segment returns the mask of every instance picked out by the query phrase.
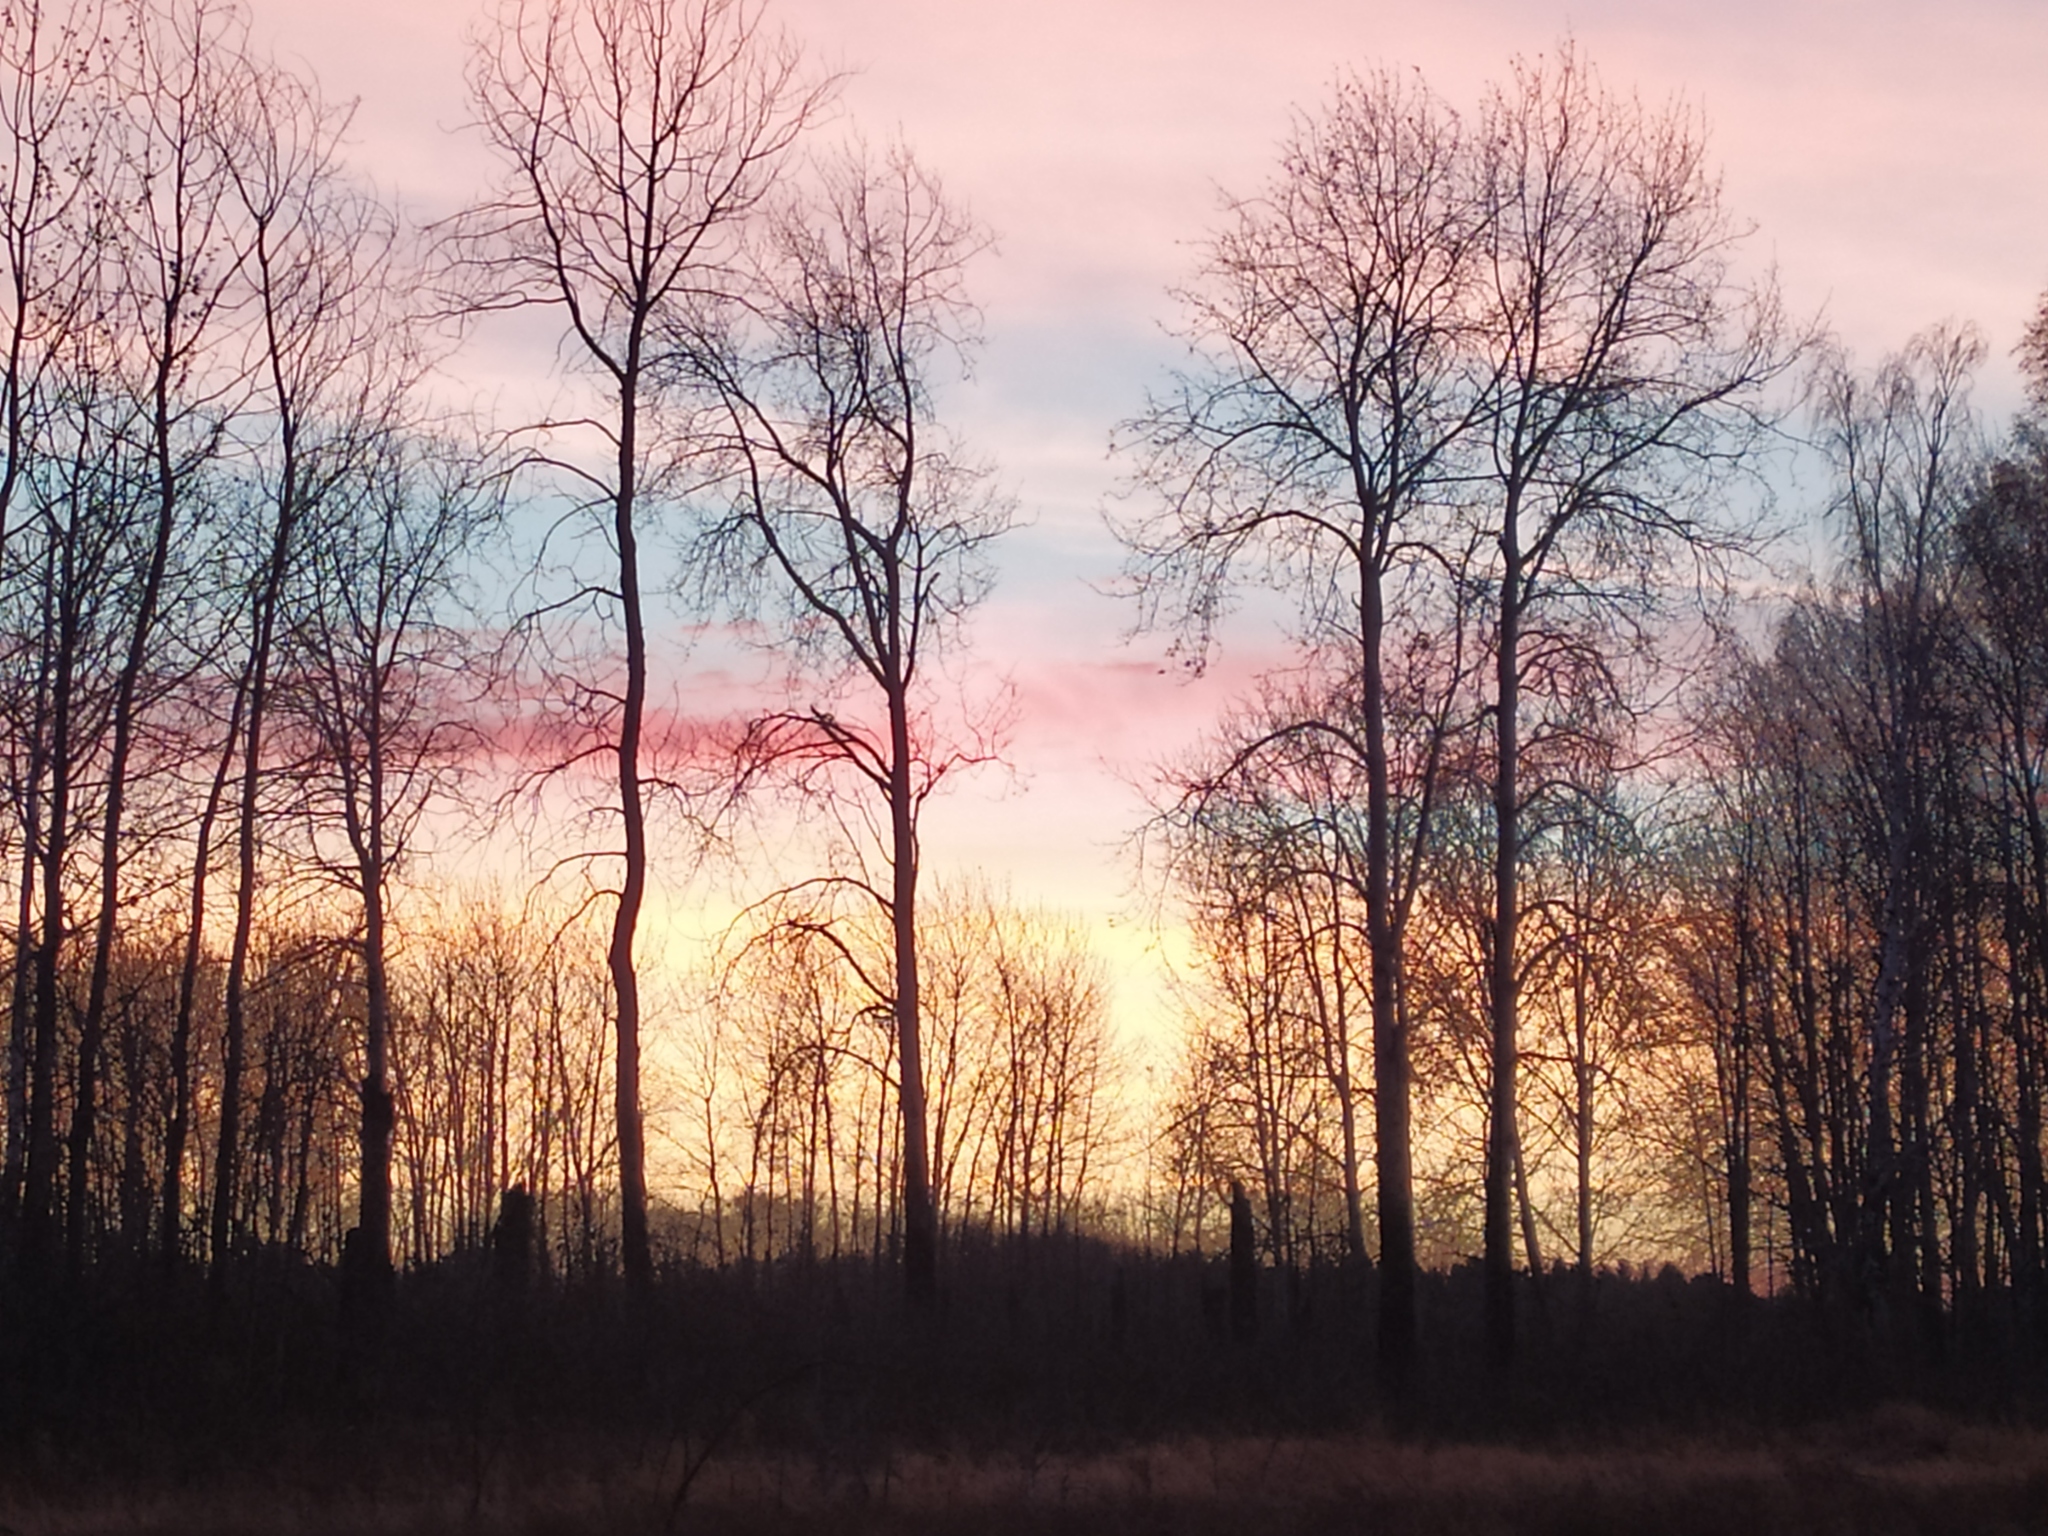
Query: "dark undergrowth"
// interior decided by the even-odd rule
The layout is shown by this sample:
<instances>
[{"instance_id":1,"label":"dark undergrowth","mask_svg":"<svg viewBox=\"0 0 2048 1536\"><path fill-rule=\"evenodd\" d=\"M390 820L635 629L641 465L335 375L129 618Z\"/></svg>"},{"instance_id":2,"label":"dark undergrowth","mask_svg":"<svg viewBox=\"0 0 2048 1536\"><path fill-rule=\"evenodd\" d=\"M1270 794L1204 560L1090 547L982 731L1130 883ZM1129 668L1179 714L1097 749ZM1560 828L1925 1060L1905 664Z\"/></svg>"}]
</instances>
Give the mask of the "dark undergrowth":
<instances>
[{"instance_id":1,"label":"dark undergrowth","mask_svg":"<svg viewBox=\"0 0 2048 1536\"><path fill-rule=\"evenodd\" d=\"M0 1524L19 1532L832 1531L1946 1532L2048 1530L2048 1396L2038 1335L1989 1297L1963 1318L1737 1298L1711 1280L1555 1274L1524 1289L1517 1363L1504 1374L1482 1364L1477 1271L1425 1277L1421 1368L1399 1400L1383 1390L1372 1351L1375 1280L1369 1270L1262 1276L1256 1336L1232 1337L1224 1266L1071 1242L956 1248L935 1310L907 1309L892 1270L862 1262L667 1270L644 1298L616 1283L509 1283L483 1254L401 1277L385 1293L345 1305L335 1272L252 1258L213 1296L199 1275L115 1274L0 1288Z\"/></svg>"},{"instance_id":2,"label":"dark undergrowth","mask_svg":"<svg viewBox=\"0 0 2048 1536\"><path fill-rule=\"evenodd\" d=\"M1891 1407L1834 1426L1763 1437L1702 1433L1535 1448L1408 1441L1369 1431L1311 1437L1187 1437L1087 1452L886 1449L863 1458L754 1446L733 1448L683 1487L684 1448L657 1455L625 1444L531 1439L503 1447L478 1471L463 1444L425 1440L386 1450L369 1469L344 1468L335 1449L301 1445L290 1459L221 1476L82 1484L16 1476L0 1493L0 1519L25 1536L96 1531L351 1536L467 1531L507 1536L672 1532L1181 1533L1536 1533L1540 1536L1849 1533L1989 1533L2048 1530L2048 1439L2032 1431L1961 1425L1921 1409Z\"/></svg>"}]
</instances>

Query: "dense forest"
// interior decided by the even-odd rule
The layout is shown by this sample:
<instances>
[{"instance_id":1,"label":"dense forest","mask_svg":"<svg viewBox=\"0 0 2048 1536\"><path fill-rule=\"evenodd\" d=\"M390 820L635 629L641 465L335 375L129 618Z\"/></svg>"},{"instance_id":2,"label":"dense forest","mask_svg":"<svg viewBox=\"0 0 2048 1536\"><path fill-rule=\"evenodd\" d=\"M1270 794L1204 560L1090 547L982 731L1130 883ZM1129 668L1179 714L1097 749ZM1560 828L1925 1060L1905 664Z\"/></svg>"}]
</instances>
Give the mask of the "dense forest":
<instances>
[{"instance_id":1,"label":"dense forest","mask_svg":"<svg viewBox=\"0 0 2048 1536\"><path fill-rule=\"evenodd\" d=\"M349 165L346 111L248 44L249 17L221 0L28 0L0 11L0 855L9 889L0 1309L5 1421L92 1440L112 1423L480 1415L666 1413L685 1449L670 1521L725 1430L809 1370L813 1434L837 1391L906 1433L1032 1420L1138 1435L1192 1423L1479 1422L1697 1400L1795 1414L1913 1385L2020 1412L2048 1338L2048 300L2017 349L2030 404L2008 423L1971 407L1989 343L1952 321L1870 367L1786 308L1721 192L1698 117L1617 91L1569 44L1456 111L1409 71L1345 74L1196 247L1179 301L1185 361L1111 435L1129 614L1199 669L1246 597L1290 616L1292 655L1189 753L1161 763L1130 855L1154 917L1187 936L1177 1037L1138 1049L1112 1026L1115 980L1080 920L924 870L923 809L956 776L1003 759L1003 699L977 696L965 655L1019 508L949 422L980 333L967 278L990 241L912 150L849 133L830 77L747 0L534 0L477 32L470 98L500 174L464 212L417 228ZM511 323L551 338L557 406L527 421L454 410L472 338ZM768 656L774 684L739 706L678 696L680 626ZM677 957L659 925L714 864L737 912L703 956ZM1822 568L1796 569L1788 534L1817 527Z\"/></svg>"}]
</instances>

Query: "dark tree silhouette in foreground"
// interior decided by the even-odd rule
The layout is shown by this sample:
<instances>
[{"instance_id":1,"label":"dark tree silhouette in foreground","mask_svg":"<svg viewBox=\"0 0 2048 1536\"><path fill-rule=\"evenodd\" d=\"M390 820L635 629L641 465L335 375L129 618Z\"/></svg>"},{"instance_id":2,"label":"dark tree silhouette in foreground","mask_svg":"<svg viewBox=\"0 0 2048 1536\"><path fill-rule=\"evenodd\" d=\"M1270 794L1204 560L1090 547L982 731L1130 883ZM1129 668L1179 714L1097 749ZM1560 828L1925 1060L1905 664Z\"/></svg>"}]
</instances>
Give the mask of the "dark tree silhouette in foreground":
<instances>
[{"instance_id":1,"label":"dark tree silhouette in foreground","mask_svg":"<svg viewBox=\"0 0 2048 1536\"><path fill-rule=\"evenodd\" d=\"M666 414L655 368L663 325L676 311L734 288L740 232L774 182L791 143L821 105L821 90L802 84L795 50L763 28L759 8L746 0L518 0L502 9L479 41L470 78L478 120L502 171L495 194L450 225L451 248L467 304L479 311L546 307L563 313L565 354L598 394L582 420L548 423L563 435L594 434L603 452L588 465L550 451L547 461L578 485L609 544L613 570L585 591L618 626L623 652L620 681L600 690L610 704L602 727L616 765L620 873L609 959L616 1013L615 1083L624 1266L636 1288L651 1278L640 1066L641 1000L634 945L648 879L647 793L641 753L649 678L642 533L674 489L673 469L692 448Z\"/></svg>"},{"instance_id":2,"label":"dark tree silhouette in foreground","mask_svg":"<svg viewBox=\"0 0 2048 1536\"><path fill-rule=\"evenodd\" d=\"M742 318L725 309L680 342L680 354L723 411L731 510L708 531L706 562L744 591L766 591L785 611L787 640L814 669L794 686L818 690L817 702L762 717L748 732L749 771L788 773L822 795L854 794L845 816L856 872L825 883L856 890L886 916L892 937L887 996L895 1024L903 1131L904 1262L908 1294L923 1301L935 1293L937 1239L921 1028L918 927L920 813L949 770L993 754L987 738L951 736L940 698L942 651L989 586L988 546L1010 526L1009 507L987 491L984 472L961 456L937 420L934 393L972 345L974 314L963 288L964 268L986 239L904 150L872 163L858 150L820 165L814 185L781 208L764 243L760 296Z\"/></svg>"},{"instance_id":3,"label":"dark tree silhouette in foreground","mask_svg":"<svg viewBox=\"0 0 2048 1536\"><path fill-rule=\"evenodd\" d=\"M1763 390L1793 359L1772 289L1739 286L1731 269L1739 228L1722 205L1698 123L1678 108L1655 114L1604 89L1584 57L1568 47L1553 59L1523 64L1486 105L1472 169L1484 227L1484 299L1474 337L1489 374L1485 476L1478 523L1491 541L1494 901L1488 953L1492 1046L1484 1239L1489 1354L1503 1364L1514 1354L1513 1191L1517 1161L1522 822L1537 786L1521 782L1531 717L1552 692L1565 710L1590 677L1568 629L1589 624L1617 649L1679 590L1714 580L1748 539L1709 493L1741 467L1763 423ZM1609 687L1605 664L1590 669L1594 687ZM1545 659L1563 655L1566 668L1548 672Z\"/></svg>"},{"instance_id":4,"label":"dark tree silhouette in foreground","mask_svg":"<svg viewBox=\"0 0 2048 1536\"><path fill-rule=\"evenodd\" d=\"M1456 118L1416 81L1388 71L1343 82L1326 112L1302 119L1282 151L1280 172L1261 196L1234 201L1185 299L1202 363L1127 431L1142 456L1138 476L1160 509L1123 529L1147 615L1173 618L1204 648L1229 582L1251 574L1294 592L1304 636L1346 680L1332 707L1281 719L1240 745L1224 775L1261 772L1267 758L1337 751L1363 766L1366 805L1361 884L1370 957L1376 1179L1383 1278L1379 1327L1382 1364L1395 1382L1407 1378L1416 1343L1410 1053L1401 999L1402 934L1416 894L1441 746L1442 713L1425 712L1419 750L1405 763L1390 737L1388 655L1416 633L1446 623L1446 595L1463 563L1459 531L1444 518L1484 405L1468 350L1484 234ZM1461 682L1453 666L1426 690L1451 695Z\"/></svg>"}]
</instances>

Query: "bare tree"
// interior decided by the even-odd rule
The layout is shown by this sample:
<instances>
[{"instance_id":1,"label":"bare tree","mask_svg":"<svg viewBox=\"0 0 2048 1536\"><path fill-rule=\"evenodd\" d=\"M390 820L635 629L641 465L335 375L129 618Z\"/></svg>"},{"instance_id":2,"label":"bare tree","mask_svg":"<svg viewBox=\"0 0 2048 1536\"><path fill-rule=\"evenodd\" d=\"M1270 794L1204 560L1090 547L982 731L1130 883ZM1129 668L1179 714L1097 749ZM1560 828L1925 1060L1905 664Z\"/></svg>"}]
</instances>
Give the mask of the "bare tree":
<instances>
[{"instance_id":1,"label":"bare tree","mask_svg":"<svg viewBox=\"0 0 2048 1536\"><path fill-rule=\"evenodd\" d=\"M1280 172L1260 197L1233 201L1186 301L1200 368L1127 430L1142 453L1138 479L1160 500L1160 511L1125 529L1147 618L1170 612L1203 645L1225 601L1226 583L1248 573L1296 593L1307 642L1337 651L1336 670L1357 685L1356 711L1282 722L1242 749L1247 764L1301 735L1319 735L1364 766L1366 826L1362 881L1370 957L1378 1207L1382 1265L1380 1355L1392 1381L1407 1378L1416 1332L1409 1047L1401 1004L1402 932L1416 893L1442 734L1427 733L1414 760L1402 764L1389 738L1387 658L1405 632L1442 626L1444 586L1455 586L1469 539L1444 520L1485 402L1474 381L1469 344L1485 229L1457 119L1410 75L1389 70L1343 81L1323 114L1302 119L1282 151ZM1461 682L1456 665L1437 680L1449 696ZM1396 798L1405 790L1412 813L1400 827Z\"/></svg>"},{"instance_id":2,"label":"bare tree","mask_svg":"<svg viewBox=\"0 0 2048 1536\"><path fill-rule=\"evenodd\" d=\"M1570 1160L1570 1241L1580 1282L1589 1281L1601 1247L1613 1240L1611 1228L1648 1214L1630 1190L1609 1186L1627 1149L1631 1095L1648 1087L1644 1064L1655 1049L1674 1046L1657 983L1660 919L1643 812L1627 801L1619 783L1593 770L1568 792L1559 795L1531 851L1529 917L1534 941L1523 965L1524 990L1533 994L1539 1116Z\"/></svg>"},{"instance_id":3,"label":"bare tree","mask_svg":"<svg viewBox=\"0 0 2048 1536\"><path fill-rule=\"evenodd\" d=\"M976 882L942 889L923 905L920 975L930 1096L934 1198L956 1227L980 1225L1023 1243L1036 1236L1077 1227L1109 1134L1105 1084L1114 1063L1108 1037L1104 975L1078 924L1049 912L1020 908Z\"/></svg>"},{"instance_id":4,"label":"bare tree","mask_svg":"<svg viewBox=\"0 0 2048 1536\"><path fill-rule=\"evenodd\" d=\"M1370 1001L1362 870L1367 840L1361 814L1363 766L1344 740L1357 729L1356 690L1336 689L1268 689L1259 707L1225 724L1220 743L1165 783L1171 800L1159 817L1172 883L1203 937L1202 970L1210 1003L1229 997L1237 1026L1255 1026L1267 1007L1252 1000L1268 993L1279 1009L1279 1053L1317 1061L1338 1108L1346 1258L1366 1260L1360 1116L1367 1095L1354 1077L1354 1028ZM1328 721L1329 730L1300 730L1303 720ZM1275 1169L1261 1170L1271 1204ZM1242 958L1224 952L1238 940L1247 944ZM1216 1056L1199 1033L1194 1049Z\"/></svg>"},{"instance_id":5,"label":"bare tree","mask_svg":"<svg viewBox=\"0 0 2048 1536\"><path fill-rule=\"evenodd\" d=\"M0 549L4 549L16 491L34 453L37 383L73 324L87 317L95 292L95 244L86 225L91 216L89 189L104 177L109 148L100 135L115 87L111 70L120 18L108 15L103 0L87 0L46 11L40 0L27 0L0 10L0 210L0 446Z\"/></svg>"},{"instance_id":6,"label":"bare tree","mask_svg":"<svg viewBox=\"0 0 2048 1536\"><path fill-rule=\"evenodd\" d=\"M48 432L48 448L24 483L34 514L17 544L28 591L26 649L35 676L31 781L38 926L29 1007L26 1137L22 1205L24 1251L34 1265L46 1258L58 1229L60 1037L73 853L89 816L90 769L107 718L119 596L127 573L124 534L130 531L138 466L131 450L134 402L89 348L66 360L61 384L52 379L46 396L60 426Z\"/></svg>"},{"instance_id":7,"label":"bare tree","mask_svg":"<svg viewBox=\"0 0 2048 1536\"><path fill-rule=\"evenodd\" d=\"M1514 1354L1512 1191L1516 1161L1521 825L1529 794L1519 775L1525 758L1525 687L1576 615L1599 619L1618 638L1656 613L1674 587L1713 576L1745 538L1707 493L1741 465L1762 422L1762 389L1792 361L1772 287L1741 288L1730 270L1740 230L1723 207L1698 124L1680 108L1654 114L1603 89L1585 58L1568 47L1551 60L1522 64L1486 104L1475 170L1484 211L1486 282L1480 345L1489 371L1489 587L1493 596L1494 909L1488 950L1493 1062L1485 1215L1486 1318L1490 1357L1502 1364Z\"/></svg>"},{"instance_id":8,"label":"bare tree","mask_svg":"<svg viewBox=\"0 0 2048 1536\"><path fill-rule=\"evenodd\" d=\"M616 767L621 866L610 958L616 1009L616 1092L625 1269L636 1287L651 1278L640 1082L640 995L633 947L647 882L646 788L641 757L649 671L640 538L649 515L671 494L677 452L654 365L664 317L708 293L728 290L739 232L773 182L790 144L823 104L823 88L804 84L793 48L765 32L752 0L513 0L476 47L470 83L479 123L503 171L497 192L447 230L466 304L478 310L559 307L566 318L566 354L595 383L600 397L581 420L548 425L595 434L604 450L602 463L543 455L587 495L616 560L610 576L583 590L616 620L623 644L623 678L600 691L610 704L603 727Z\"/></svg>"},{"instance_id":9,"label":"bare tree","mask_svg":"<svg viewBox=\"0 0 2048 1536\"><path fill-rule=\"evenodd\" d=\"M422 435L394 422L391 433L363 445L365 462L329 496L303 567L304 591L295 605L285 706L305 729L313 782L307 801L316 856L360 904L365 1015L358 1194L359 1218L351 1273L376 1278L390 1269L392 1100L390 1082L392 902L423 814L452 784L474 740L460 679L465 658L458 607L471 572L464 567L497 519L502 481L488 461L450 440Z\"/></svg>"},{"instance_id":10,"label":"bare tree","mask_svg":"<svg viewBox=\"0 0 2048 1536\"><path fill-rule=\"evenodd\" d=\"M1978 459L1967 386L1985 348L1972 331L1939 327L1866 379L1838 359L1822 373L1821 431L1837 467L1838 491L1833 512L1841 527L1844 576L1861 621L1838 637L1858 655L1836 729L1867 752L1869 804L1875 812L1868 851L1878 889L1878 969L1869 1000L1869 1141L1854 1244L1857 1285L1873 1294L1881 1288L1888 1249L1901 1250L1932 1225L1931 1164L1923 1149L1899 1145L1915 1128L1894 1124L1894 1101L1907 1114L1926 1099L1925 1083L1912 1080L1922 1069L1931 995L1920 981L1929 965L1928 938L1939 907L1939 759L1956 722L1943 697L1963 567L1956 538ZM1929 1274L1927 1299L1938 1306L1940 1277Z\"/></svg>"},{"instance_id":11,"label":"bare tree","mask_svg":"<svg viewBox=\"0 0 2048 1536\"><path fill-rule=\"evenodd\" d=\"M599 1272L612 1208L604 1189L614 1176L606 1068L610 1053L603 933L585 915L507 901L493 891L458 888L408 928L408 942L390 956L393 1204L393 1243L414 1265L486 1244L502 1194L515 1183L532 1195L538 1253L561 1272L590 1276Z\"/></svg>"},{"instance_id":12,"label":"bare tree","mask_svg":"<svg viewBox=\"0 0 2048 1536\"><path fill-rule=\"evenodd\" d=\"M408 385L403 356L390 347L377 276L391 237L389 216L348 181L337 154L347 115L326 106L306 83L272 70L250 69L238 106L242 141L227 163L248 238L243 264L257 395L263 431L255 503L244 535L248 540L239 778L235 801L236 899L225 986L226 1033L209 1252L216 1294L235 1248L246 1027L269 719L280 647L289 629L293 575L305 557L308 525L360 464L366 448L393 428L392 406Z\"/></svg>"},{"instance_id":13,"label":"bare tree","mask_svg":"<svg viewBox=\"0 0 2048 1536\"><path fill-rule=\"evenodd\" d=\"M2020 363L2027 387L2027 398L2033 418L2032 425L2037 432L2048 420L2048 293L2044 293L2038 301L2015 352Z\"/></svg>"},{"instance_id":14,"label":"bare tree","mask_svg":"<svg viewBox=\"0 0 2048 1536\"><path fill-rule=\"evenodd\" d=\"M919 975L934 1204L947 1230L1008 1237L1022 1250L1032 1238L1080 1228L1109 1141L1108 1078L1113 1066L1102 970L1078 925L1049 913L1018 908L978 884L938 891L920 903ZM737 1173L741 1249L750 1256L841 1257L902 1231L902 1201L869 1186L876 1168L900 1165L888 1110L899 1086L889 967L894 935L869 900L828 924L803 892L754 907L722 972L713 1016L735 1027L717 1037L741 1112L724 1118L744 1132L728 1163ZM715 1213L724 1204L717 1171L722 1155L706 1082L703 1166Z\"/></svg>"},{"instance_id":15,"label":"bare tree","mask_svg":"<svg viewBox=\"0 0 2048 1536\"><path fill-rule=\"evenodd\" d=\"M874 164L859 150L819 167L815 191L781 207L765 242L761 296L744 314L722 307L677 338L679 360L720 406L732 475L730 511L707 532L707 564L744 592L766 588L784 607L788 637L815 669L791 683L815 698L755 721L745 748L762 771L788 772L826 797L854 787L841 818L853 867L831 883L860 893L885 916L893 937L887 993L895 1021L903 1127L904 1255L908 1294L926 1300L935 1293L937 1224L931 1184L918 970L919 819L926 800L953 768L991 755L989 741L955 734L937 703L943 650L989 585L987 547L1010 526L1009 508L986 490L984 472L961 456L935 418L934 391L972 345L974 315L963 289L964 267L987 241L904 150Z\"/></svg>"},{"instance_id":16,"label":"bare tree","mask_svg":"<svg viewBox=\"0 0 2048 1536\"><path fill-rule=\"evenodd\" d=\"M166 1121L159 1199L160 1255L165 1269L175 1269L184 1257L186 1149L194 1128L195 1082L194 1038L201 1007L200 991L206 966L205 933L209 884L220 815L232 783L248 692L248 669L242 665L214 689L188 688L194 719L219 731L213 769L192 830L192 855L185 891L184 931L175 1010L169 1045L171 1100ZM217 692L220 685L228 689L226 720L209 719L202 703L208 690ZM224 643L206 647L218 653L228 649ZM221 627L233 628L231 617Z\"/></svg>"},{"instance_id":17,"label":"bare tree","mask_svg":"<svg viewBox=\"0 0 2048 1536\"><path fill-rule=\"evenodd\" d=\"M201 3L138 16L132 27L135 78L127 83L128 131L111 148L107 170L136 192L126 216L109 232L118 289L111 302L113 328L134 347L150 484L150 515L130 589L127 646L115 684L100 834L99 894L92 973L81 1027L70 1141L69 1259L74 1268L83 1262L89 1206L85 1189L95 1125L97 1081L121 893L124 824L131 762L153 672L158 693L176 673L166 662L157 628L183 577L170 563L175 546L190 546L208 509L200 483L216 460L244 370L227 360L244 233L234 215L228 156L235 152L241 15L228 7Z\"/></svg>"},{"instance_id":18,"label":"bare tree","mask_svg":"<svg viewBox=\"0 0 2048 1536\"><path fill-rule=\"evenodd\" d=\"M36 465L38 444L53 419L53 402L43 402L43 382L76 358L76 333L96 335L97 249L90 187L101 159L114 61L97 4L48 15L38 3L0 10L0 268L0 448L0 555L5 553L12 513ZM47 688L42 677L29 689L31 719L16 723L16 739L25 750L16 766L21 868L7 1066L7 1146L0 1212L17 1215L24 1189L30 1119L35 938L29 929L43 816Z\"/></svg>"},{"instance_id":19,"label":"bare tree","mask_svg":"<svg viewBox=\"0 0 2048 1536\"><path fill-rule=\"evenodd\" d=\"M1233 817L1212 806L1199 853L1182 860L1182 879L1190 885L1191 926L1197 969L1187 997L1192 1026L1184 1042L1182 1090L1168 1112L1177 1138L1189 1144L1213 1180L1242 1180L1263 1207L1264 1241L1275 1262L1292 1277L1321 1256L1328 1232L1340 1232L1341 1252L1356 1257L1362 1221L1352 1154L1349 1085L1331 1060L1325 1028L1334 997L1356 984L1359 957L1323 908L1330 887L1298 862L1301 852L1289 829L1243 807Z\"/></svg>"}]
</instances>

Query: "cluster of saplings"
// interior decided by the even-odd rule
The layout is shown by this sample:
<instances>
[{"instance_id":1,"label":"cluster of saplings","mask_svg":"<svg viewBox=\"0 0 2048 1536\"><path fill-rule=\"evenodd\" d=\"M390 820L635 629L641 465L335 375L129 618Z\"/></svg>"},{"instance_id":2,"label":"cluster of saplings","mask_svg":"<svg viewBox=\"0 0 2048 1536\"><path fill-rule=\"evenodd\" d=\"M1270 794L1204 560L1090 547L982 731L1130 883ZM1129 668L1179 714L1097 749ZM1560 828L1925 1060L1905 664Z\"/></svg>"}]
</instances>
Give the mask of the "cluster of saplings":
<instances>
[{"instance_id":1,"label":"cluster of saplings","mask_svg":"<svg viewBox=\"0 0 2048 1536\"><path fill-rule=\"evenodd\" d=\"M2048 1065L2048 644L2034 579L2048 550L2048 313L2022 347L2035 413L1996 440L1967 409L1981 343L1945 329L1865 375L1748 282L1696 121L1610 92L1576 51L1520 66L1465 119L1401 72L1349 78L1295 129L1266 188L1230 203L1184 294L1191 362L1120 432L1131 596L1200 659L1240 580L1295 600L1300 654L1194 758L1166 769L1148 866L1195 939L1186 1042L1156 1129L1118 1124L1104 975L1074 928L977 891L921 889L922 810L944 781L1002 753L960 653L1013 511L935 413L976 335L962 272L987 241L908 151L827 143L832 86L744 0L561 0L507 11L478 35L470 91L499 179L464 212L411 229L344 165L346 114L249 47L242 12L205 0L10 10L0 33L0 718L11 924L0 1294L10 1424L234 1426L395 1412L473 1426L617 1417L713 1442L743 1418L829 1439L855 1419L923 1433L1015 1422L1109 1434L1352 1415L1818 1408L1901 1384L2022 1404L2048 1306L2042 1100ZM677 849L759 848L712 988L682 1004L640 925ZM557 322L555 408L508 427L449 416L467 334L511 309ZM778 683L728 720L665 707L672 598L707 632L763 641ZM1827 578L1768 580L1770 456L1797 439L1830 468ZM449 894L453 862L531 865L516 897ZM1616 1278L1649 1256L1710 1277ZM673 1050L642 1063L642 1021L660 1016Z\"/></svg>"}]
</instances>

